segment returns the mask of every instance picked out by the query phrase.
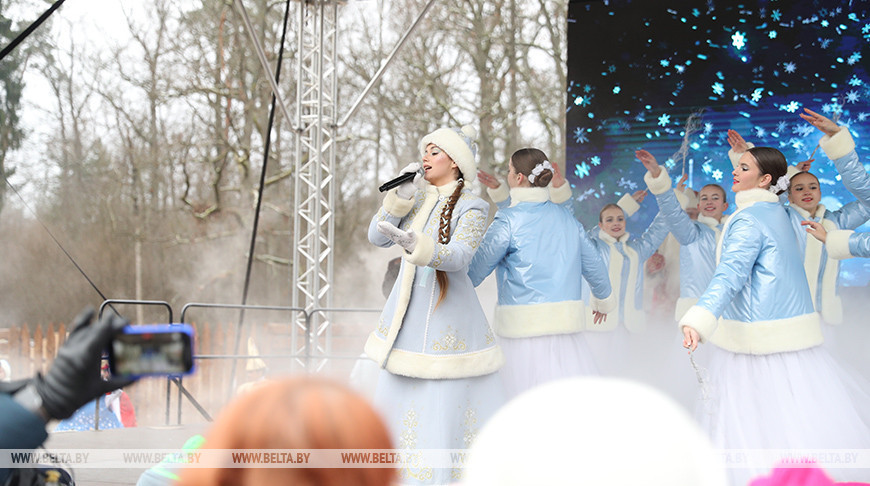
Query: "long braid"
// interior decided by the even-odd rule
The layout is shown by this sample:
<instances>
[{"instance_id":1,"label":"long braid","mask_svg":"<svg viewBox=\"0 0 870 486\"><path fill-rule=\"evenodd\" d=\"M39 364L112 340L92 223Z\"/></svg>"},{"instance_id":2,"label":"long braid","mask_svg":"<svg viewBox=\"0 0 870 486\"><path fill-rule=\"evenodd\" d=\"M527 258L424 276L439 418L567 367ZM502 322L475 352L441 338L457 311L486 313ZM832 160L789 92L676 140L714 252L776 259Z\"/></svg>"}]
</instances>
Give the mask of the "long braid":
<instances>
[{"instance_id":1,"label":"long braid","mask_svg":"<svg viewBox=\"0 0 870 486\"><path fill-rule=\"evenodd\" d=\"M441 213L438 236L438 243L443 244L449 243L451 235L450 232L450 223L454 208L461 194L464 184L464 180L461 176L454 191L448 199ZM439 297L436 304L436 308L445 297L448 287L448 278L446 272L437 269L436 274L436 278L440 288Z\"/></svg>"}]
</instances>

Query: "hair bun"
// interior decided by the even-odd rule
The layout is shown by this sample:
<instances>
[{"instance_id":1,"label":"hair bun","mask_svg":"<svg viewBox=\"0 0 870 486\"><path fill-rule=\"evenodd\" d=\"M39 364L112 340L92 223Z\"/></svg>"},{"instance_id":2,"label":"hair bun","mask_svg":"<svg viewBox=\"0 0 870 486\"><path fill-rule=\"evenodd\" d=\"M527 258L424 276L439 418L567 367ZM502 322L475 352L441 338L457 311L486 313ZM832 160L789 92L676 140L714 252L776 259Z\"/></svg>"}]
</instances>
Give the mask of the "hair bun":
<instances>
[{"instance_id":1,"label":"hair bun","mask_svg":"<svg viewBox=\"0 0 870 486\"><path fill-rule=\"evenodd\" d=\"M461 131L464 135L473 141L477 139L477 131L473 126L469 125L466 125L462 126Z\"/></svg>"}]
</instances>

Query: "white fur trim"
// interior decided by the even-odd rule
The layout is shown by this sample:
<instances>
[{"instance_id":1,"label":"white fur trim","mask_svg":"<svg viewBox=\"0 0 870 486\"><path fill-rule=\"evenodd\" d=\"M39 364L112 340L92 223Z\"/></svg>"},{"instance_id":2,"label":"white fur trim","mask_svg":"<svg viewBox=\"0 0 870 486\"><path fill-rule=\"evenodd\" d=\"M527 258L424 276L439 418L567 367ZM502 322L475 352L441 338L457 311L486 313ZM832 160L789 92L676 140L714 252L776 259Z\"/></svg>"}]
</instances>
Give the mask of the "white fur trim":
<instances>
[{"instance_id":1,"label":"white fur trim","mask_svg":"<svg viewBox=\"0 0 870 486\"><path fill-rule=\"evenodd\" d=\"M708 341L710 336L717 332L718 320L710 311L697 305L694 305L688 309L680 320L678 325L681 330L684 326L688 326L698 332L700 339L702 343Z\"/></svg>"},{"instance_id":2,"label":"white fur trim","mask_svg":"<svg viewBox=\"0 0 870 486\"><path fill-rule=\"evenodd\" d=\"M536 203L549 201L550 198L548 189L544 187L516 187L510 189L511 206L514 206L519 203L524 202L532 202Z\"/></svg>"},{"instance_id":3,"label":"white fur trim","mask_svg":"<svg viewBox=\"0 0 870 486\"><path fill-rule=\"evenodd\" d=\"M710 341L719 347L732 352L748 354L761 355L801 350L822 344L824 340L822 335L818 313L814 312L789 318L764 321L744 322L723 319Z\"/></svg>"},{"instance_id":4,"label":"white fur trim","mask_svg":"<svg viewBox=\"0 0 870 486\"><path fill-rule=\"evenodd\" d=\"M640 209L640 205L632 198L630 194L625 194L618 200L617 204L626 214L626 218L630 217L636 212Z\"/></svg>"},{"instance_id":5,"label":"white fur trim","mask_svg":"<svg viewBox=\"0 0 870 486\"><path fill-rule=\"evenodd\" d=\"M675 305L675 321L679 322L689 309L693 306L697 304L699 298L689 297L679 297Z\"/></svg>"},{"instance_id":6,"label":"white fur trim","mask_svg":"<svg viewBox=\"0 0 870 486\"><path fill-rule=\"evenodd\" d=\"M553 203L560 204L567 201L572 198L573 194L569 183L565 182L562 186L559 187L549 186L549 191L550 199Z\"/></svg>"},{"instance_id":7,"label":"white fur trim","mask_svg":"<svg viewBox=\"0 0 870 486\"><path fill-rule=\"evenodd\" d=\"M828 232L826 240L826 248L830 257L839 260L855 257L851 253L849 247L849 241L851 234L855 232L851 230L838 230L834 231Z\"/></svg>"},{"instance_id":8,"label":"white fur trim","mask_svg":"<svg viewBox=\"0 0 870 486\"><path fill-rule=\"evenodd\" d=\"M735 197L735 202L738 209L728 217L718 238L716 249L716 265L720 260L723 242L721 235L725 235L732 222L737 219L733 217L741 211L751 206L757 202L779 202L779 198L775 195L765 189L758 188L754 188L738 192Z\"/></svg>"},{"instance_id":9,"label":"white fur trim","mask_svg":"<svg viewBox=\"0 0 870 486\"><path fill-rule=\"evenodd\" d=\"M672 182L665 169L661 167L658 177L653 177L651 173L647 171L644 176L644 180L652 194L657 195L661 194L671 189Z\"/></svg>"},{"instance_id":10,"label":"white fur trim","mask_svg":"<svg viewBox=\"0 0 870 486\"><path fill-rule=\"evenodd\" d=\"M457 165L463 176L469 180L477 176L477 165L475 161L475 155L469 145L464 138L468 138L473 143L476 138L476 133L471 133L474 129L468 126L464 126L461 130L462 134L451 128L440 128L422 138L419 146L421 154L425 154L426 147L431 143L442 149Z\"/></svg>"},{"instance_id":11,"label":"white fur trim","mask_svg":"<svg viewBox=\"0 0 870 486\"><path fill-rule=\"evenodd\" d=\"M501 337L514 338L521 338L548 335L576 333L584 330L586 314L583 301L576 300L525 305L500 305L496 307L493 320L496 333Z\"/></svg>"},{"instance_id":12,"label":"white fur trim","mask_svg":"<svg viewBox=\"0 0 870 486\"><path fill-rule=\"evenodd\" d=\"M383 202L383 207L390 215L401 218L407 215L412 208L415 202L415 198L405 199L398 197L396 188L387 192Z\"/></svg>"},{"instance_id":13,"label":"white fur trim","mask_svg":"<svg viewBox=\"0 0 870 486\"><path fill-rule=\"evenodd\" d=\"M387 342L380 338L376 333L371 333L365 345L365 354L377 362L386 361L385 370L397 375L426 379L452 379L486 375L497 371L504 364L504 357L499 347L495 346L478 351L464 354L454 354L441 356L414 352L400 349L391 349Z\"/></svg>"},{"instance_id":14,"label":"white fur trim","mask_svg":"<svg viewBox=\"0 0 870 486\"><path fill-rule=\"evenodd\" d=\"M591 307L593 311L597 311L606 314L610 314L617 309L618 300L617 297L617 291L612 290L609 296L603 299L598 299L593 296L591 299Z\"/></svg>"},{"instance_id":15,"label":"white fur trim","mask_svg":"<svg viewBox=\"0 0 870 486\"><path fill-rule=\"evenodd\" d=\"M429 236L417 230L413 230L416 236L417 244L412 253L405 253L404 258L411 263L418 266L427 266L434 256L435 244L434 240Z\"/></svg>"},{"instance_id":16,"label":"white fur trim","mask_svg":"<svg viewBox=\"0 0 870 486\"><path fill-rule=\"evenodd\" d=\"M734 169L737 167L740 157L746 152L736 152L732 150L734 149L729 149L728 155ZM754 148L754 143L747 142L747 148Z\"/></svg>"},{"instance_id":17,"label":"white fur trim","mask_svg":"<svg viewBox=\"0 0 870 486\"><path fill-rule=\"evenodd\" d=\"M499 187L494 189L487 187L487 193L492 201L497 204L507 200L510 194L510 191L507 185L503 183L499 185Z\"/></svg>"},{"instance_id":18,"label":"white fur trim","mask_svg":"<svg viewBox=\"0 0 870 486\"><path fill-rule=\"evenodd\" d=\"M840 130L832 137L826 135L820 140L819 144L829 158L833 160L843 157L855 149L855 143L849 130L848 127L841 126Z\"/></svg>"},{"instance_id":19,"label":"white fur trim","mask_svg":"<svg viewBox=\"0 0 870 486\"><path fill-rule=\"evenodd\" d=\"M631 235L627 232L617 240L623 243L623 250L630 261L625 295L622 304L624 326L632 332L641 332L645 330L645 314L642 309L635 309L635 296L637 288L639 257L634 249L626 244ZM619 308L622 269L624 258L620 252L614 248L614 243L618 241L603 231L599 231L599 238L609 246L609 255L608 272L612 290L612 296L615 292L616 309ZM613 329L618 321L618 315L616 319L607 318L608 326L588 326L588 330L599 330L604 331ZM591 314L592 308L588 307L587 320Z\"/></svg>"}]
</instances>

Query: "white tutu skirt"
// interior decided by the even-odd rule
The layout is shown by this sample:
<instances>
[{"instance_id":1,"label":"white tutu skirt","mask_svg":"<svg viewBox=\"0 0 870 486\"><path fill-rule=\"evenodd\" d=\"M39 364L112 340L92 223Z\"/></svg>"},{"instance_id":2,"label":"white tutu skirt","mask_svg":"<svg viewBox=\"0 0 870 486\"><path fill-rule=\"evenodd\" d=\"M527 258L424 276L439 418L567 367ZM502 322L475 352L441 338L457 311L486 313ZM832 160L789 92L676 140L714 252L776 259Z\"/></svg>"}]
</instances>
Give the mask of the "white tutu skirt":
<instances>
[{"instance_id":1,"label":"white tutu skirt","mask_svg":"<svg viewBox=\"0 0 870 486\"><path fill-rule=\"evenodd\" d=\"M870 391L861 383L861 379L840 366L823 345L804 350L766 355L754 355L734 353L709 345L709 367L704 377L703 390L707 394L698 405L698 419L717 447L732 450L770 449L777 450L800 449L824 450L839 449L870 449ZM749 468L733 463L728 464L733 486L745 485L751 478L766 474L776 463ZM825 470L836 480L868 479L868 471L827 465ZM822 456L820 463L832 456Z\"/></svg>"},{"instance_id":2,"label":"white tutu skirt","mask_svg":"<svg viewBox=\"0 0 870 486\"><path fill-rule=\"evenodd\" d=\"M391 432L395 449L405 452L412 457L415 450L439 449L467 449L485 423L505 402L503 386L497 373L476 377L456 379L422 379L399 376L382 369L379 377L374 402ZM401 484L444 485L461 481L461 468L444 469L422 463L412 467L406 467L399 470Z\"/></svg>"},{"instance_id":3,"label":"white tutu skirt","mask_svg":"<svg viewBox=\"0 0 870 486\"><path fill-rule=\"evenodd\" d=\"M599 372L583 333L572 333L524 338L499 338L499 344L505 357L505 363L500 372L508 400L537 385L562 378L584 376L597 376Z\"/></svg>"}]
</instances>

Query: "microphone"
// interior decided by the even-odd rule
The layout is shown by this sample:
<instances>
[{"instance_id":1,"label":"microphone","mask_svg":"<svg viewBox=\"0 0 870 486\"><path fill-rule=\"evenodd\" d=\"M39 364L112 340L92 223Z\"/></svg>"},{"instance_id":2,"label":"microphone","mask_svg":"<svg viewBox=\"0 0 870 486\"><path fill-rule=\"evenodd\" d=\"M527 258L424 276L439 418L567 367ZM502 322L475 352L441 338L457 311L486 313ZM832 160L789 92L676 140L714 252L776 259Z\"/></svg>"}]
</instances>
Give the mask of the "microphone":
<instances>
[{"instance_id":1,"label":"microphone","mask_svg":"<svg viewBox=\"0 0 870 486\"><path fill-rule=\"evenodd\" d=\"M421 167L418 171L412 172L407 172L403 173L397 177L384 183L378 188L379 192L384 192L396 187L404 183L409 181L413 181L418 173L424 176L424 169Z\"/></svg>"}]
</instances>

